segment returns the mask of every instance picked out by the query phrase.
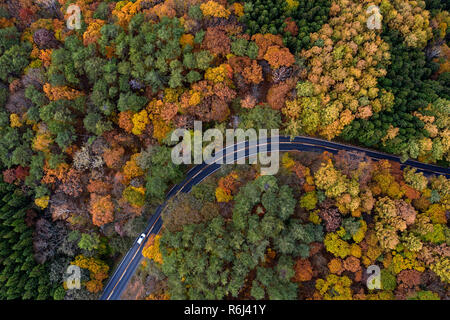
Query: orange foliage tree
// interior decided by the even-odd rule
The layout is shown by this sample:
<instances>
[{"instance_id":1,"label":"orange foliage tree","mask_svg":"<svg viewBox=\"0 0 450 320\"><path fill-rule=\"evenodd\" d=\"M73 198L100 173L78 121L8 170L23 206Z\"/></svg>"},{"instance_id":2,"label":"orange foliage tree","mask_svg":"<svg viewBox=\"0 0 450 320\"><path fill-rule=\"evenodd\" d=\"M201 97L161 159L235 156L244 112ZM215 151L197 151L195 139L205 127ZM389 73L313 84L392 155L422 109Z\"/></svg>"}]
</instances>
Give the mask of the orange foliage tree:
<instances>
[{"instance_id":1,"label":"orange foliage tree","mask_svg":"<svg viewBox=\"0 0 450 320\"><path fill-rule=\"evenodd\" d=\"M264 59L267 60L273 69L276 69L282 66L289 67L295 62L295 58L294 57L290 52L288 48L283 48L279 46L270 46L267 50L264 56Z\"/></svg>"},{"instance_id":2,"label":"orange foliage tree","mask_svg":"<svg viewBox=\"0 0 450 320\"><path fill-rule=\"evenodd\" d=\"M125 166L123 168L123 172L126 178L131 179L136 177L141 176L145 173L144 172L139 166L136 161L140 154L141 153L137 153L132 155L130 160L126 162Z\"/></svg>"},{"instance_id":3,"label":"orange foliage tree","mask_svg":"<svg viewBox=\"0 0 450 320\"><path fill-rule=\"evenodd\" d=\"M105 162L106 165L110 168L116 169L120 168L124 160L125 149L121 146L117 146L106 150L103 154L103 158Z\"/></svg>"},{"instance_id":4,"label":"orange foliage tree","mask_svg":"<svg viewBox=\"0 0 450 320\"><path fill-rule=\"evenodd\" d=\"M89 292L96 293L101 291L103 287L102 281L108 277L109 268L107 264L100 260L92 257L86 257L82 255L78 255L75 259L71 264L90 271L90 280L85 283L86 287Z\"/></svg>"},{"instance_id":5,"label":"orange foliage tree","mask_svg":"<svg viewBox=\"0 0 450 320\"><path fill-rule=\"evenodd\" d=\"M119 113L119 115L118 124L120 128L124 129L126 132L131 133L134 125L132 120L133 116L133 111L129 110L126 111L122 112Z\"/></svg>"},{"instance_id":6,"label":"orange foliage tree","mask_svg":"<svg viewBox=\"0 0 450 320\"><path fill-rule=\"evenodd\" d=\"M66 86L54 87L52 87L49 83L45 83L43 87L43 89L45 93L49 100L53 101L63 99L72 100L83 95L83 93L74 89L72 89Z\"/></svg>"},{"instance_id":7,"label":"orange foliage tree","mask_svg":"<svg viewBox=\"0 0 450 320\"><path fill-rule=\"evenodd\" d=\"M97 226L101 226L108 223L113 222L114 218L114 205L111 199L111 195L102 196L91 192L90 197L90 205L89 210L92 215L93 224Z\"/></svg>"},{"instance_id":8,"label":"orange foliage tree","mask_svg":"<svg viewBox=\"0 0 450 320\"><path fill-rule=\"evenodd\" d=\"M308 259L298 259L294 267L295 272L294 281L297 282L302 282L311 280L313 275L313 272L311 264Z\"/></svg>"}]
</instances>

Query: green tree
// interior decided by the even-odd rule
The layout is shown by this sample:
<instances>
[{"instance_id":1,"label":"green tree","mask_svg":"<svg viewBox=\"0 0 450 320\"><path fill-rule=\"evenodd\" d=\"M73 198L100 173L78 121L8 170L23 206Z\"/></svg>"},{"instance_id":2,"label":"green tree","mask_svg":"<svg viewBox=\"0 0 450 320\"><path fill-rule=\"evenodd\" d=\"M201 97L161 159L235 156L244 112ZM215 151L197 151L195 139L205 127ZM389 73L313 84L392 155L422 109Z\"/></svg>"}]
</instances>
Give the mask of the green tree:
<instances>
[{"instance_id":1,"label":"green tree","mask_svg":"<svg viewBox=\"0 0 450 320\"><path fill-rule=\"evenodd\" d=\"M80 239L78 243L78 247L83 250L92 251L97 249L100 243L100 238L98 234L92 234L82 233Z\"/></svg>"},{"instance_id":2,"label":"green tree","mask_svg":"<svg viewBox=\"0 0 450 320\"><path fill-rule=\"evenodd\" d=\"M15 190L13 186L0 181L0 299L36 299L43 300L52 298L56 288L51 285L48 275L48 264L41 265L36 263L33 257L33 242L32 235L34 230L25 224L25 218L30 208L30 200L20 190Z\"/></svg>"}]
</instances>

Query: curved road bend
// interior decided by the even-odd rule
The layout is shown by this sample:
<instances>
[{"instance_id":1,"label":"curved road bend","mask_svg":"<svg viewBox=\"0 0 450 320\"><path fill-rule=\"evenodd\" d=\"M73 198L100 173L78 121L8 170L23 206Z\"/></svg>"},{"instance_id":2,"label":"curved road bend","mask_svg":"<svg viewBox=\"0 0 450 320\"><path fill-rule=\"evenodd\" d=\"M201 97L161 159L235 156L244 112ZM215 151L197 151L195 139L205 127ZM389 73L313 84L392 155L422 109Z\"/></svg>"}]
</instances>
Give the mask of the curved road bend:
<instances>
[{"instance_id":1,"label":"curved road bend","mask_svg":"<svg viewBox=\"0 0 450 320\"><path fill-rule=\"evenodd\" d=\"M162 225L161 213L166 205L168 200L181 192L189 192L191 188L219 169L225 156L232 156L235 162L243 157L246 158L259 152L261 147L265 148L269 151L274 151L278 150L282 152L287 151L305 151L320 152L327 151L335 154L340 150L344 150L350 152L363 152L370 158L376 161L383 159L400 162L400 157L393 155L358 147L309 137L299 136L291 140L290 137L280 136L278 148L271 142L271 138L267 138L267 143L258 144L258 150L249 151L249 142L247 141L228 147L217 153L218 155L213 158L213 163L209 164L203 163L195 166L188 171L185 180L175 186L168 192L165 202L157 208L156 212L151 217L145 230L146 238L139 244L137 244L137 239L121 261L105 287L100 300L118 300L123 292L138 266L142 258L142 250L146 242L150 236L158 234L161 229ZM412 160L401 163L401 167L411 166L428 176L433 174L444 175L450 179L450 169L423 163Z\"/></svg>"}]
</instances>

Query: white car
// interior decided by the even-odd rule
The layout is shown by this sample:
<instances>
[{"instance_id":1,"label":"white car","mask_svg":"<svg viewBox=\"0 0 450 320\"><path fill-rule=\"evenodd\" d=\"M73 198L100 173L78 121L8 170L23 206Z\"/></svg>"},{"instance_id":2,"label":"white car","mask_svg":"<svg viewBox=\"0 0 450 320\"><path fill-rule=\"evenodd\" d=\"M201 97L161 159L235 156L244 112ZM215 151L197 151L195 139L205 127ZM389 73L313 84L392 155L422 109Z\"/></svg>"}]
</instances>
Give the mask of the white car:
<instances>
[{"instance_id":1,"label":"white car","mask_svg":"<svg viewBox=\"0 0 450 320\"><path fill-rule=\"evenodd\" d=\"M144 233L142 233L139 237L137 241L137 244L141 244L144 239L146 238L146 234Z\"/></svg>"}]
</instances>

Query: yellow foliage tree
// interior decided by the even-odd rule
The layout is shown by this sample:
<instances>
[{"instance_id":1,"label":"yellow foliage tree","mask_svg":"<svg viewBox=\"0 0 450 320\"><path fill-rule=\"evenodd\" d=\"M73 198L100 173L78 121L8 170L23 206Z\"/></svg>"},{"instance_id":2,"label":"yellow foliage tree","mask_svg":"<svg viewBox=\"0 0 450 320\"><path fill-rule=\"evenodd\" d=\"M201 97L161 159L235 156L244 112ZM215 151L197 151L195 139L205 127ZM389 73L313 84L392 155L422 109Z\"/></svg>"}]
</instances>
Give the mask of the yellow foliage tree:
<instances>
[{"instance_id":1,"label":"yellow foliage tree","mask_svg":"<svg viewBox=\"0 0 450 320\"><path fill-rule=\"evenodd\" d=\"M109 268L107 264L100 260L92 257L86 257L83 255L78 255L75 259L71 264L90 271L90 280L85 283L87 290L93 293L99 292L103 289L102 281L108 277Z\"/></svg>"},{"instance_id":2,"label":"yellow foliage tree","mask_svg":"<svg viewBox=\"0 0 450 320\"><path fill-rule=\"evenodd\" d=\"M142 134L145 129L146 125L150 122L147 111L144 109L138 113L134 114L132 118L133 126L132 133L136 135L138 135Z\"/></svg>"},{"instance_id":3,"label":"yellow foliage tree","mask_svg":"<svg viewBox=\"0 0 450 320\"><path fill-rule=\"evenodd\" d=\"M39 198L35 199L35 204L41 208L41 209L45 209L48 205L49 201L49 196L47 195L48 196L43 196Z\"/></svg>"},{"instance_id":4,"label":"yellow foliage tree","mask_svg":"<svg viewBox=\"0 0 450 320\"><path fill-rule=\"evenodd\" d=\"M138 0L134 2L125 0L126 1L118 1L112 13L113 15L117 17L119 25L126 29L131 19L140 9L141 4L142 0Z\"/></svg>"},{"instance_id":5,"label":"yellow foliage tree","mask_svg":"<svg viewBox=\"0 0 450 320\"><path fill-rule=\"evenodd\" d=\"M424 48L433 35L429 19L430 15L429 11L425 10L425 1L405 0L384 0L381 2L380 9L384 19L389 27L390 28L398 30L404 37L405 44L412 47Z\"/></svg>"},{"instance_id":6,"label":"yellow foliage tree","mask_svg":"<svg viewBox=\"0 0 450 320\"><path fill-rule=\"evenodd\" d=\"M350 287L352 281L346 276L340 277L333 274L327 276L326 280L320 279L316 280L316 288L325 300L352 300L352 291Z\"/></svg>"},{"instance_id":7,"label":"yellow foliage tree","mask_svg":"<svg viewBox=\"0 0 450 320\"><path fill-rule=\"evenodd\" d=\"M307 75L307 81L298 85L297 92L300 107L298 117L302 129L309 134L318 133L326 138L331 139L340 134L345 126L349 124L355 117L366 118L372 113L378 112L391 106L392 99L382 97L387 94L376 89L378 79L386 74L387 70L379 66L388 66L390 57L388 44L382 40L377 31L366 29L366 6L363 2L343 0L333 0L330 12L330 20L317 32L310 35L311 43L322 42L321 46L313 45L309 50L303 50L301 54L310 70Z\"/></svg>"},{"instance_id":8,"label":"yellow foliage tree","mask_svg":"<svg viewBox=\"0 0 450 320\"><path fill-rule=\"evenodd\" d=\"M233 198L233 197L229 191L221 187L217 187L216 190L215 194L216 196L217 202L228 202L232 200Z\"/></svg>"},{"instance_id":9,"label":"yellow foliage tree","mask_svg":"<svg viewBox=\"0 0 450 320\"><path fill-rule=\"evenodd\" d=\"M101 36L100 30L102 26L107 22L105 21L100 19L96 19L91 23L89 24L86 30L83 34L83 43L86 47L87 46L92 43L96 43L97 41Z\"/></svg>"},{"instance_id":10,"label":"yellow foliage tree","mask_svg":"<svg viewBox=\"0 0 450 320\"><path fill-rule=\"evenodd\" d=\"M136 161L140 154L141 153L137 153L132 155L130 160L126 162L125 166L123 168L123 172L125 176L129 179L135 178L136 177L141 176L145 173L144 172L138 165Z\"/></svg>"},{"instance_id":11,"label":"yellow foliage tree","mask_svg":"<svg viewBox=\"0 0 450 320\"><path fill-rule=\"evenodd\" d=\"M20 118L17 114L13 113L10 116L10 126L13 127L21 127L22 125L22 121L21 123Z\"/></svg>"},{"instance_id":12,"label":"yellow foliage tree","mask_svg":"<svg viewBox=\"0 0 450 320\"><path fill-rule=\"evenodd\" d=\"M215 83L217 83L225 81L228 77L229 70L230 66L226 64L222 64L219 66L214 68L210 68L206 70L205 75L205 79L206 79Z\"/></svg>"},{"instance_id":13,"label":"yellow foliage tree","mask_svg":"<svg viewBox=\"0 0 450 320\"><path fill-rule=\"evenodd\" d=\"M53 141L50 134L37 134L33 140L32 148L35 150L41 151L45 152L49 150L49 146Z\"/></svg>"},{"instance_id":14,"label":"yellow foliage tree","mask_svg":"<svg viewBox=\"0 0 450 320\"><path fill-rule=\"evenodd\" d=\"M184 47L187 45L190 45L192 48L194 45L194 36L191 34L183 34L180 38L180 40L179 41L181 46Z\"/></svg>"},{"instance_id":15,"label":"yellow foliage tree","mask_svg":"<svg viewBox=\"0 0 450 320\"><path fill-rule=\"evenodd\" d=\"M43 87L43 90L49 100L53 101L61 99L65 99L72 100L83 95L83 93L74 89L70 88L66 86L52 87L49 83L45 83Z\"/></svg>"},{"instance_id":16,"label":"yellow foliage tree","mask_svg":"<svg viewBox=\"0 0 450 320\"><path fill-rule=\"evenodd\" d=\"M145 246L142 252L143 256L154 261L159 264L163 263L162 255L160 251L160 241L161 235L156 235L152 241L149 240L147 244Z\"/></svg>"},{"instance_id":17,"label":"yellow foliage tree","mask_svg":"<svg viewBox=\"0 0 450 320\"><path fill-rule=\"evenodd\" d=\"M168 106L161 100L153 99L148 105L146 109L148 112L149 118L153 125L153 137L157 139L160 143L172 129L171 122L164 119L164 108Z\"/></svg>"},{"instance_id":18,"label":"yellow foliage tree","mask_svg":"<svg viewBox=\"0 0 450 320\"><path fill-rule=\"evenodd\" d=\"M220 4L214 1L210 1L203 3L199 6L204 16L210 17L227 18L229 17L230 13L230 11Z\"/></svg>"}]
</instances>

